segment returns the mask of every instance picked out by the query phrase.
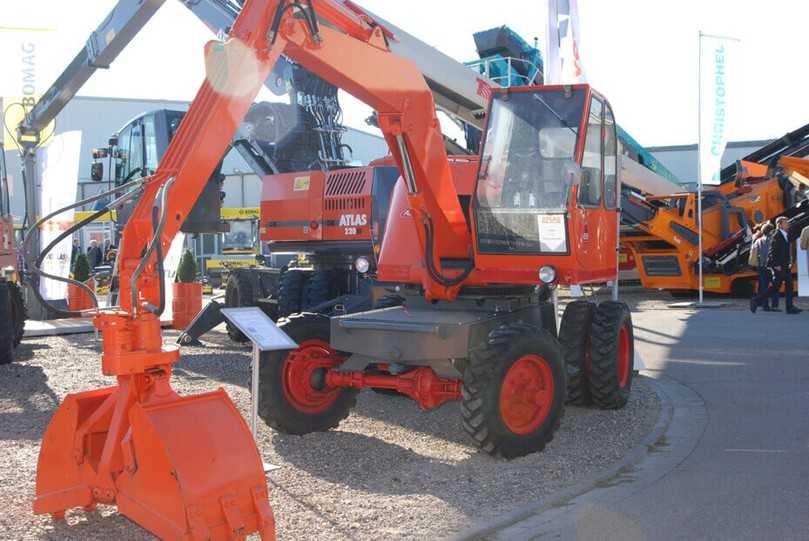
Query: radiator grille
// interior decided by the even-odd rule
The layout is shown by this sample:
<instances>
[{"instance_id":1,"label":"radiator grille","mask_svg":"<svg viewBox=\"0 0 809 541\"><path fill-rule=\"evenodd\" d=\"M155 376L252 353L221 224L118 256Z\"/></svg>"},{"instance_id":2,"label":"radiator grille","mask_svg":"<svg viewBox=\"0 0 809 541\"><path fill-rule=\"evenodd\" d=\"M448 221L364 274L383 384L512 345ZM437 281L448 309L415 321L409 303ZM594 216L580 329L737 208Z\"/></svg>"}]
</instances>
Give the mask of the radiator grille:
<instances>
[{"instance_id":1,"label":"radiator grille","mask_svg":"<svg viewBox=\"0 0 809 541\"><path fill-rule=\"evenodd\" d=\"M339 211L346 210L365 210L366 204L365 198L361 197L342 197L344 198L330 199L325 199L325 210L335 210Z\"/></svg>"},{"instance_id":2,"label":"radiator grille","mask_svg":"<svg viewBox=\"0 0 809 541\"><path fill-rule=\"evenodd\" d=\"M649 276L679 276L682 274L677 256L643 256L642 260L645 272Z\"/></svg>"},{"instance_id":3,"label":"radiator grille","mask_svg":"<svg viewBox=\"0 0 809 541\"><path fill-rule=\"evenodd\" d=\"M332 173L327 177L325 195L330 196L354 195L362 193L365 187L366 179L366 169L361 169L353 171L347 171L336 173Z\"/></svg>"}]
</instances>

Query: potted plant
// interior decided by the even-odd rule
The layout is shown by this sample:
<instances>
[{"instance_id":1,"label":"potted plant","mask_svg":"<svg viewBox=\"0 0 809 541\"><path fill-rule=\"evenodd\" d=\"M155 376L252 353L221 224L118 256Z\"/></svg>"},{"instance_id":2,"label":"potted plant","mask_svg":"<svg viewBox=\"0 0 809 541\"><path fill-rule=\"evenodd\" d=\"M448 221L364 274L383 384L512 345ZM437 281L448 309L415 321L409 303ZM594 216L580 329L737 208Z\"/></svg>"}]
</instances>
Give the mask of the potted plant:
<instances>
[{"instance_id":1,"label":"potted plant","mask_svg":"<svg viewBox=\"0 0 809 541\"><path fill-rule=\"evenodd\" d=\"M185 329L202 308L202 284L195 281L197 273L197 267L195 259L191 251L186 249L181 258L177 269L176 280L173 286L172 317L172 327L176 329Z\"/></svg>"},{"instance_id":2,"label":"potted plant","mask_svg":"<svg viewBox=\"0 0 809 541\"><path fill-rule=\"evenodd\" d=\"M68 284L68 306L71 311L76 311L93 308L95 304L89 293L78 286L73 284ZM73 279L84 283L89 287L94 290L94 283L90 276L90 267L87 255L83 253L79 253L76 258L73 274Z\"/></svg>"}]
</instances>

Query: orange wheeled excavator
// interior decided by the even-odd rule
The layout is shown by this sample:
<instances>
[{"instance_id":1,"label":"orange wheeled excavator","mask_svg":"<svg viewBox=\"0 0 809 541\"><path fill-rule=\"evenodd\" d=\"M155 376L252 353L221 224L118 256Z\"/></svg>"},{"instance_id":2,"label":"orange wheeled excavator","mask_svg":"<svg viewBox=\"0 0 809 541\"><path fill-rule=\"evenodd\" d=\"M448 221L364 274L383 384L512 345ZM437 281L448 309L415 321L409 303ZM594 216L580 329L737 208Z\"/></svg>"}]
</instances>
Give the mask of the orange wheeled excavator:
<instances>
[{"instance_id":1,"label":"orange wheeled excavator","mask_svg":"<svg viewBox=\"0 0 809 541\"><path fill-rule=\"evenodd\" d=\"M119 380L115 387L69 395L54 415L43 440L38 467L35 512L61 516L69 508L110 504L158 536L168 539L231 539L259 531L264 539L274 537L273 520L259 454L245 423L224 391L180 398L168 381L179 350L162 343L158 317L164 297L159 261L194 204L270 70L281 53L373 107L400 177L394 189L375 277L405 297L406 305L332 317L302 313L280 324L299 347L262 358L260 415L277 430L298 434L334 427L347 415L361 387L395 390L430 410L449 400L460 400L462 423L476 445L490 454L511 458L542 450L558 428L567 397L609 408L623 407L629 397L633 368L633 331L630 310L618 301L570 303L557 330L554 287L615 279L617 270L618 194L616 126L609 103L587 85L526 87L492 90L480 159L467 191L457 187L469 163L449 163L429 86L415 64L390 53L387 42L396 36L346 3L328 0L247 0L226 41L209 43L205 51L207 77L153 176L117 188L116 204L131 196L139 201L124 228L119 257L121 308L99 311L94 322L103 335L102 372Z\"/></svg>"}]
</instances>

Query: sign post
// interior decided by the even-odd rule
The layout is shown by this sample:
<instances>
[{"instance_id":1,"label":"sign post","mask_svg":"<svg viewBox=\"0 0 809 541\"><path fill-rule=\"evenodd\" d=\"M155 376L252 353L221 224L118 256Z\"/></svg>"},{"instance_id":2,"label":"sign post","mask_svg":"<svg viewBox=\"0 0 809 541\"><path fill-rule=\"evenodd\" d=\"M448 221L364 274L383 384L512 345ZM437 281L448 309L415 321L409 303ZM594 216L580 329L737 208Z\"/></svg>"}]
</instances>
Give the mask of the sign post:
<instances>
[{"instance_id":1,"label":"sign post","mask_svg":"<svg viewBox=\"0 0 809 541\"><path fill-rule=\"evenodd\" d=\"M239 329L252 342L250 428L255 440L257 434L257 428L259 393L259 366L262 352L294 349L299 346L285 333L258 307L242 307L240 308L224 308L220 311L228 321ZM265 464L265 471L276 468Z\"/></svg>"}]
</instances>

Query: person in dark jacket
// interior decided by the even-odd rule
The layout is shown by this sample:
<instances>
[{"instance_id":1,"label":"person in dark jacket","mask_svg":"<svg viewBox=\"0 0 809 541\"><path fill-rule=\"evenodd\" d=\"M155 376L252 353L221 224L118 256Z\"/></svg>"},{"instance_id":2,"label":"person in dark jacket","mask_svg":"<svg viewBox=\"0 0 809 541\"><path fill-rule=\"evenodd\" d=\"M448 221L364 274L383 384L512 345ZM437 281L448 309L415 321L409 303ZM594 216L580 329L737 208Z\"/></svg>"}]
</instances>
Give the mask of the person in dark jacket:
<instances>
[{"instance_id":1,"label":"person in dark jacket","mask_svg":"<svg viewBox=\"0 0 809 541\"><path fill-rule=\"evenodd\" d=\"M96 240L91 240L88 247L87 252L88 261L92 270L93 269L101 264L103 260L103 253Z\"/></svg>"},{"instance_id":2,"label":"person in dark jacket","mask_svg":"<svg viewBox=\"0 0 809 541\"><path fill-rule=\"evenodd\" d=\"M749 263L759 272L758 291L760 293L768 289L771 281L771 273L768 264L769 250L773 232L775 228L771 223L768 222L761 225L758 235L758 239L754 234L754 241L750 253L750 259ZM778 291L775 291L772 297L766 297L763 301L763 311L778 311L779 295ZM771 299L772 307L768 304Z\"/></svg>"},{"instance_id":3,"label":"person in dark jacket","mask_svg":"<svg viewBox=\"0 0 809 541\"><path fill-rule=\"evenodd\" d=\"M750 310L755 313L759 305L763 304L764 300L773 296L780 288L783 283L785 288L786 310L787 314L796 314L802 312L793 303L793 289L791 269L791 244L789 238L789 223L787 217L781 216L776 221L776 230L771 237L767 263L767 267L772 276L771 286L766 290L760 292L750 300Z\"/></svg>"}]
</instances>

